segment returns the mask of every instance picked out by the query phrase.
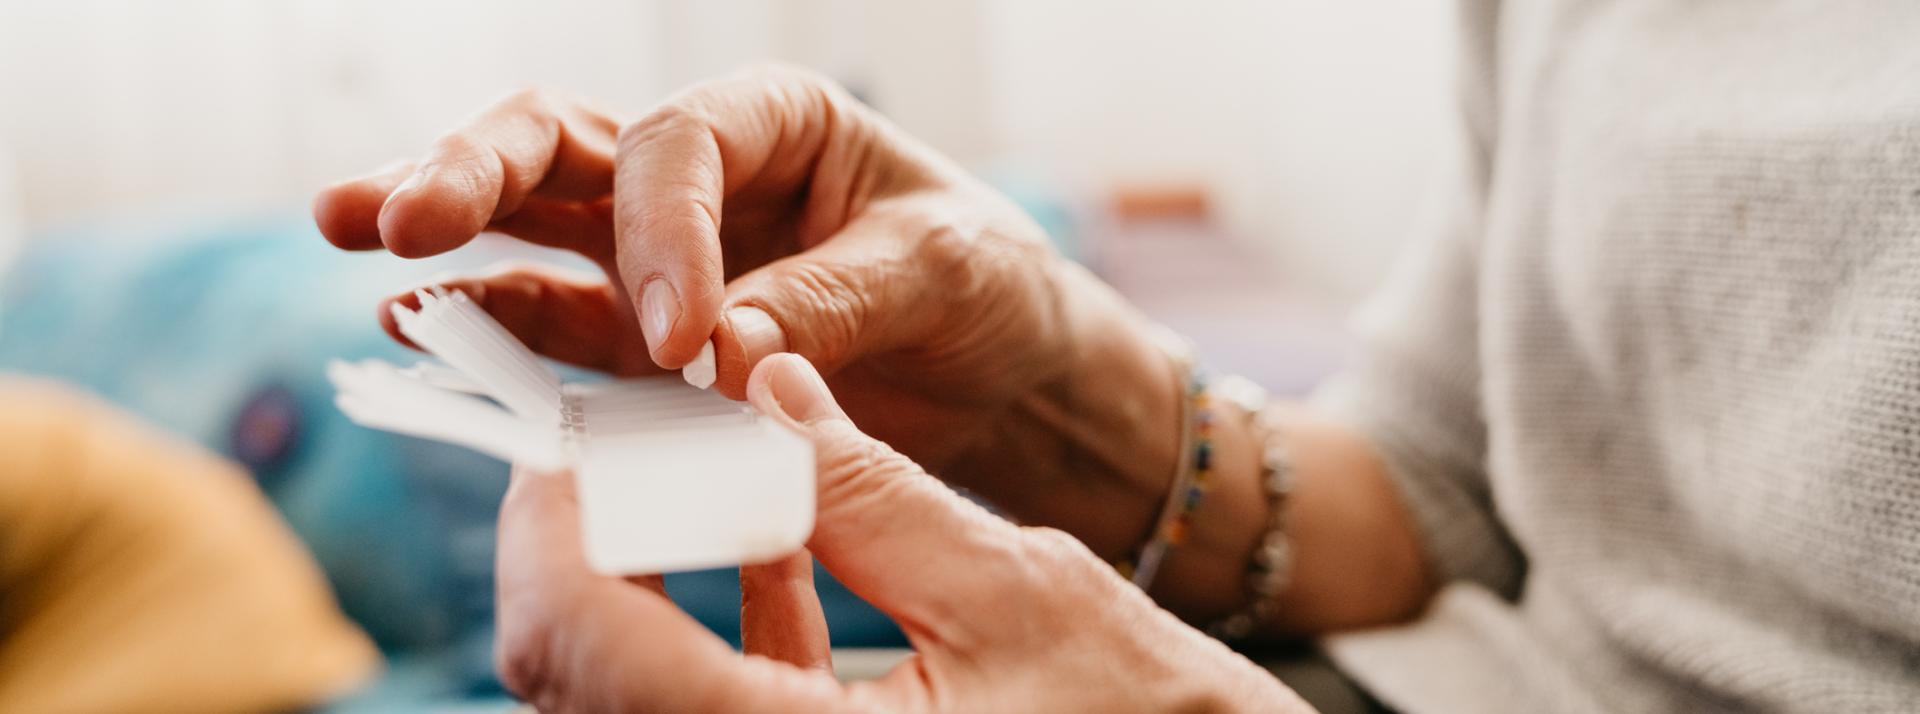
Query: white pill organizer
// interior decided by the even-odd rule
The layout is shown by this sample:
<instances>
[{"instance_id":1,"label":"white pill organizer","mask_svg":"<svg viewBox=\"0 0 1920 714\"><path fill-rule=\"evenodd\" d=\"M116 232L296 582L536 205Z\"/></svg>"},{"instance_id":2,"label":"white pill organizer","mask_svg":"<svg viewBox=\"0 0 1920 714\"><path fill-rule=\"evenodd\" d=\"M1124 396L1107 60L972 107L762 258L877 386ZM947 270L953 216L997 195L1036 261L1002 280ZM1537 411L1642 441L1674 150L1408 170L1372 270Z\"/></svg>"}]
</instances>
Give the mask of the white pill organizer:
<instances>
[{"instance_id":1,"label":"white pill organizer","mask_svg":"<svg viewBox=\"0 0 1920 714\"><path fill-rule=\"evenodd\" d=\"M402 334L444 363L424 362L406 369L378 360L330 363L327 373L337 390L336 404L353 421L364 426L451 443L535 468L571 468L577 481L584 550L588 563L599 572L618 575L668 572L768 561L801 548L811 531L814 517L814 459L811 444L747 406L694 386L673 375L595 383L568 383L464 294L435 287L418 292L420 310L392 307Z\"/></svg>"}]
</instances>

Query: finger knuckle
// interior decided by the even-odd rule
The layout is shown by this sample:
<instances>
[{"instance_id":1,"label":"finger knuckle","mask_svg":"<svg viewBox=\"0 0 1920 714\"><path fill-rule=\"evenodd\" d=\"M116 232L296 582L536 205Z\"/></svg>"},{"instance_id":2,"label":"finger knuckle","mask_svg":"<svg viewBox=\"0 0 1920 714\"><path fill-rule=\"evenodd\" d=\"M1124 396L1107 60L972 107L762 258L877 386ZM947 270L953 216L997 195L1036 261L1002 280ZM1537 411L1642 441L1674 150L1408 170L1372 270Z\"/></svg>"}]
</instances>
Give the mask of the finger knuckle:
<instances>
[{"instance_id":1,"label":"finger knuckle","mask_svg":"<svg viewBox=\"0 0 1920 714\"><path fill-rule=\"evenodd\" d=\"M490 181L505 181L505 167L491 146L465 133L458 132L441 137L436 143L435 152L440 180L461 183L465 188L476 189L486 186Z\"/></svg>"},{"instance_id":2,"label":"finger knuckle","mask_svg":"<svg viewBox=\"0 0 1920 714\"><path fill-rule=\"evenodd\" d=\"M676 234L683 230L692 235L712 235L717 233L720 223L719 207L713 204L709 192L701 179L669 179L661 179L655 184L661 193L684 197L688 200L650 202L637 206L632 217L635 226L642 235L663 231L677 232L673 236L663 236L661 240L684 240L689 236Z\"/></svg>"},{"instance_id":3,"label":"finger knuckle","mask_svg":"<svg viewBox=\"0 0 1920 714\"><path fill-rule=\"evenodd\" d=\"M435 153L444 161L448 160L459 161L470 160L476 156L487 152L487 146L465 131L458 131L444 135L436 140L434 145Z\"/></svg>"},{"instance_id":4,"label":"finger knuckle","mask_svg":"<svg viewBox=\"0 0 1920 714\"><path fill-rule=\"evenodd\" d=\"M682 94L670 99L638 119L621 128L617 140L622 149L629 150L644 146L663 137L691 131L709 131L714 124L711 112L694 95Z\"/></svg>"},{"instance_id":5,"label":"finger knuckle","mask_svg":"<svg viewBox=\"0 0 1920 714\"><path fill-rule=\"evenodd\" d=\"M863 286L868 282L852 275L867 270L861 265L828 265L802 262L794 264L782 272L778 280L780 294L789 296L798 312L807 316L805 329L789 335L810 358L821 364L838 364L859 346L858 342L873 310L873 291Z\"/></svg>"},{"instance_id":6,"label":"finger knuckle","mask_svg":"<svg viewBox=\"0 0 1920 714\"><path fill-rule=\"evenodd\" d=\"M1064 563L1081 564L1091 558L1098 561L1084 543L1075 536L1061 529L1045 526L1023 526L1022 530L1026 535L1031 550L1030 554L1037 560Z\"/></svg>"},{"instance_id":7,"label":"finger knuckle","mask_svg":"<svg viewBox=\"0 0 1920 714\"><path fill-rule=\"evenodd\" d=\"M970 316L955 329L986 330L1025 322L1011 319L981 320L980 315L1048 317L1052 296L1048 290L1050 265L1058 258L1046 244L988 226L972 227L937 217L924 217L907 233L913 242L911 255L927 286L938 286L935 298L947 305L969 306L967 311L949 310L942 313L956 316L964 311Z\"/></svg>"},{"instance_id":8,"label":"finger knuckle","mask_svg":"<svg viewBox=\"0 0 1920 714\"><path fill-rule=\"evenodd\" d=\"M940 281L974 289L983 289L1004 284L1050 262L1056 256L1045 242L995 223L971 221L950 215L946 209L924 207L912 210L916 214L908 218L904 233L913 246L912 252L928 272Z\"/></svg>"},{"instance_id":9,"label":"finger knuckle","mask_svg":"<svg viewBox=\"0 0 1920 714\"><path fill-rule=\"evenodd\" d=\"M1092 582L1109 575L1112 570L1077 537L1060 529L1042 526L1022 526L1024 551L1022 560L1031 566L1028 571L1031 576L1050 583L1064 580L1068 582Z\"/></svg>"},{"instance_id":10,"label":"finger knuckle","mask_svg":"<svg viewBox=\"0 0 1920 714\"><path fill-rule=\"evenodd\" d=\"M899 473L910 472L916 468L912 462L886 444L858 432L850 424L842 430L830 430L826 437L830 443L820 450L819 466L822 473L831 475L831 481L842 481L883 478ZM831 431L845 431L836 435Z\"/></svg>"},{"instance_id":11,"label":"finger knuckle","mask_svg":"<svg viewBox=\"0 0 1920 714\"><path fill-rule=\"evenodd\" d=\"M796 127L812 125L823 118L829 123L837 122L849 127L868 127L863 106L835 80L813 69L795 65L774 63L756 66L742 77L742 82L751 88L747 91L768 113L769 119Z\"/></svg>"},{"instance_id":12,"label":"finger knuckle","mask_svg":"<svg viewBox=\"0 0 1920 714\"><path fill-rule=\"evenodd\" d=\"M832 87L837 85L833 80L819 71L800 65L777 61L754 62L744 66L733 74L733 79L741 79L770 85L796 85L818 87Z\"/></svg>"},{"instance_id":13,"label":"finger knuckle","mask_svg":"<svg viewBox=\"0 0 1920 714\"><path fill-rule=\"evenodd\" d=\"M636 148L660 137L697 131L712 132L723 124L717 119L723 115L729 119L728 125L739 125L739 117L754 117L761 125L776 126L793 123L794 118L814 116L810 109L835 109L849 104L845 91L829 78L812 69L780 63L764 63L750 65L723 78L696 84L675 94L645 116L621 128L617 139L623 150Z\"/></svg>"},{"instance_id":14,"label":"finger knuckle","mask_svg":"<svg viewBox=\"0 0 1920 714\"><path fill-rule=\"evenodd\" d=\"M869 495L888 491L903 480L911 478L921 471L916 464L884 443L859 433L849 424L845 424L845 435L828 434L818 453L818 466L820 497L823 502L841 502L851 500L864 494Z\"/></svg>"},{"instance_id":15,"label":"finger knuckle","mask_svg":"<svg viewBox=\"0 0 1920 714\"><path fill-rule=\"evenodd\" d=\"M915 233L913 253L923 269L939 284L968 304L992 290L1002 276L996 274L997 262L990 259L989 250L977 232L965 230L949 222L940 221L923 224Z\"/></svg>"},{"instance_id":16,"label":"finger knuckle","mask_svg":"<svg viewBox=\"0 0 1920 714\"><path fill-rule=\"evenodd\" d=\"M554 104L554 94L549 90L536 86L528 86L516 90L501 100L500 105L511 108L541 112L550 111Z\"/></svg>"}]
</instances>

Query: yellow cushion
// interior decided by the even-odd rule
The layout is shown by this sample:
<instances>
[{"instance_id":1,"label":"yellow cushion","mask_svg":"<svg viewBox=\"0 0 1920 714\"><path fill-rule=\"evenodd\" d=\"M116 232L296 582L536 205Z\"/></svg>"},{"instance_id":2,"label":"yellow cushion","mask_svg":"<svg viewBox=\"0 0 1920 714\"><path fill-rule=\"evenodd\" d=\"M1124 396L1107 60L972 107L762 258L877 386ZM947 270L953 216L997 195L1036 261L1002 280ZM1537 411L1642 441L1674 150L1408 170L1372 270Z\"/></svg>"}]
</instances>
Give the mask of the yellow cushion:
<instances>
[{"instance_id":1,"label":"yellow cushion","mask_svg":"<svg viewBox=\"0 0 1920 714\"><path fill-rule=\"evenodd\" d=\"M320 703L362 682L377 665L377 653L366 636L340 614L319 570L242 469L203 450L163 435L102 404L48 383L0 377L0 712L68 712L155 711L234 712L288 711Z\"/></svg>"}]
</instances>

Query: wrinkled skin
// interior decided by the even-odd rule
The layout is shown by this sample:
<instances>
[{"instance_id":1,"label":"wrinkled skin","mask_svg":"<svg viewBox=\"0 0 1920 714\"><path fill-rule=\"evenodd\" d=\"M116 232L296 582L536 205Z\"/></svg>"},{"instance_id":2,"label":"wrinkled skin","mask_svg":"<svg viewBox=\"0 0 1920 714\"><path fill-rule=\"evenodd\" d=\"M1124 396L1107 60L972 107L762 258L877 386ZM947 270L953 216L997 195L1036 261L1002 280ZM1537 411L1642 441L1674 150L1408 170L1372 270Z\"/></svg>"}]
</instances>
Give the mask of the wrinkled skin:
<instances>
[{"instance_id":1,"label":"wrinkled skin","mask_svg":"<svg viewBox=\"0 0 1920 714\"><path fill-rule=\"evenodd\" d=\"M916 652L881 679L842 686L831 675L827 639L806 553L742 570L744 658L672 605L654 578L622 579L590 573L581 554L573 480L565 474L517 472L501 514L499 565L500 668L507 686L545 712L653 711L966 712L1005 711L1309 711L1308 707L1262 669L1159 608L1071 536L1055 529L1016 527L960 497L903 456L857 430L804 359L784 353L762 361L747 387L752 403L813 442L818 460L818 525L807 546L848 588L897 619Z\"/></svg>"},{"instance_id":2,"label":"wrinkled skin","mask_svg":"<svg viewBox=\"0 0 1920 714\"><path fill-rule=\"evenodd\" d=\"M671 605L654 577L608 578L589 572L582 559L570 477L518 472L501 514L499 561L501 671L509 687L546 711L1030 711L1305 710L1273 677L1157 606L1104 562L1141 542L1174 469L1182 385L1142 319L1087 272L1056 255L1021 211L818 76L778 67L695 87L630 124L574 101L527 92L492 107L435 143L425 157L326 188L314 203L320 230L337 246L421 257L455 249L485 229L581 253L603 268L604 279L526 267L452 281L539 353L624 376L681 368L713 341L720 392L751 401L814 442L819 460L818 526L807 547L849 588L900 622L917 653L883 680L843 687L827 674L826 636L805 553L742 570L744 659ZM1021 521L1067 529L1019 527L988 513L932 478L922 466L991 500ZM1240 557L1226 563L1230 590Z\"/></svg>"}]
</instances>

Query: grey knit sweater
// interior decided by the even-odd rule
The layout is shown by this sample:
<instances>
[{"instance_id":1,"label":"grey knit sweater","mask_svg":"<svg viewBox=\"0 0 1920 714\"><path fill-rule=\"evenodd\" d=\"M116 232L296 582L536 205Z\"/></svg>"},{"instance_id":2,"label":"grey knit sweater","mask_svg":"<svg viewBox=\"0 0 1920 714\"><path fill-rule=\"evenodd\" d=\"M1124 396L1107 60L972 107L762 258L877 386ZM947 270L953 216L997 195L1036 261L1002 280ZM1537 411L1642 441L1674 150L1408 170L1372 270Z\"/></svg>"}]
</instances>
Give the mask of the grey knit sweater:
<instances>
[{"instance_id":1,"label":"grey knit sweater","mask_svg":"<svg viewBox=\"0 0 1920 714\"><path fill-rule=\"evenodd\" d=\"M1388 704L1408 712L1920 711L1920 4L1909 0L1708 0L1622 1L1526 0L1466 7L1459 169L1425 244L1359 318L1364 345L1358 364L1319 393L1318 401L1361 429L1381 450L1449 584L1415 624L1331 639L1333 657Z\"/></svg>"}]
</instances>

